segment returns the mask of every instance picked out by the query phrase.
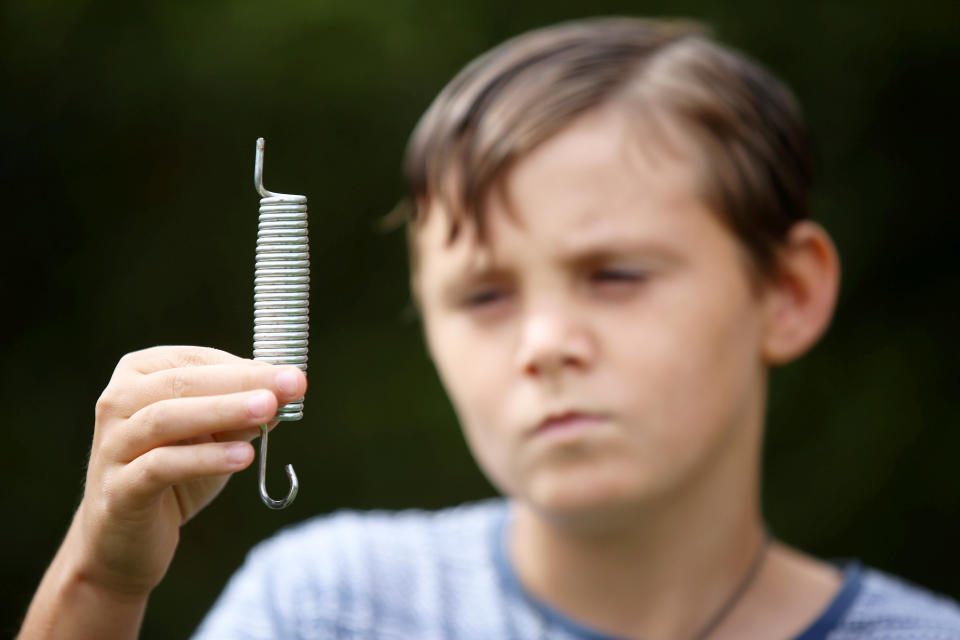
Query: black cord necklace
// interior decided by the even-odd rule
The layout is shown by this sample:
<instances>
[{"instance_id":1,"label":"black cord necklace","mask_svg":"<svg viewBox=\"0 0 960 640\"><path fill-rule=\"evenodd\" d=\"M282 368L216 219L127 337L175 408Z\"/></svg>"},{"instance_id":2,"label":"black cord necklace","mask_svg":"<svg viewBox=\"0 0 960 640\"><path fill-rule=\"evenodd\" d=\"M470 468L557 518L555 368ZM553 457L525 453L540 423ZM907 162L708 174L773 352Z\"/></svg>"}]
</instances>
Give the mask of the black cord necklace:
<instances>
[{"instance_id":1,"label":"black cord necklace","mask_svg":"<svg viewBox=\"0 0 960 640\"><path fill-rule=\"evenodd\" d=\"M728 598L698 631L692 636L691 640L706 640L719 626L737 606L758 576L767 554L772 543L772 539L768 531L764 529L762 540L746 572ZM548 637L550 625L542 610L539 615L541 626L539 637L544 638Z\"/></svg>"},{"instance_id":2,"label":"black cord necklace","mask_svg":"<svg viewBox=\"0 0 960 640\"><path fill-rule=\"evenodd\" d=\"M734 590L723 604L692 638L692 640L705 640L726 619L743 597L758 575L771 544L771 536L765 531L759 548L755 554L747 571Z\"/></svg>"}]
</instances>

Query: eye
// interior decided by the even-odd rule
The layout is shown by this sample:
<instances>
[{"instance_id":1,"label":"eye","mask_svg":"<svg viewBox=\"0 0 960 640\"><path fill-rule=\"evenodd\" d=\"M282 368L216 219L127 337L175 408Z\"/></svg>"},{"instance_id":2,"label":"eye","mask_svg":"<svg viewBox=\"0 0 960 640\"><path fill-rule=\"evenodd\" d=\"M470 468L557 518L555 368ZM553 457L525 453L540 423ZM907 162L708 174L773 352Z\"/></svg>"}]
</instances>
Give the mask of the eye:
<instances>
[{"instance_id":1,"label":"eye","mask_svg":"<svg viewBox=\"0 0 960 640\"><path fill-rule=\"evenodd\" d=\"M474 292L469 295L463 300L462 305L467 308L482 308L491 306L496 303L506 299L508 293L504 290L499 288L485 288Z\"/></svg>"},{"instance_id":2,"label":"eye","mask_svg":"<svg viewBox=\"0 0 960 640\"><path fill-rule=\"evenodd\" d=\"M643 281L647 278L647 274L641 270L628 268L606 268L599 269L591 273L590 278L592 281L600 284L629 284Z\"/></svg>"},{"instance_id":3,"label":"eye","mask_svg":"<svg viewBox=\"0 0 960 640\"><path fill-rule=\"evenodd\" d=\"M595 295L604 300L624 300L633 299L634 295L639 293L651 275L646 270L632 266L609 266L590 270L587 275L587 288Z\"/></svg>"}]
</instances>

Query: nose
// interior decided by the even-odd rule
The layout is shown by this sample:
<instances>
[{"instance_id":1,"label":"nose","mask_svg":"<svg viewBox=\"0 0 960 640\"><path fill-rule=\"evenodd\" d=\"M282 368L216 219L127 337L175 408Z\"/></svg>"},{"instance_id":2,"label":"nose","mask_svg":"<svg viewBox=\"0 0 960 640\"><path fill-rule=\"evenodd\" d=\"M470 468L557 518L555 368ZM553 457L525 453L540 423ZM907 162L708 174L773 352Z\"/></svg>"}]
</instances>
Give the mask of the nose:
<instances>
[{"instance_id":1,"label":"nose","mask_svg":"<svg viewBox=\"0 0 960 640\"><path fill-rule=\"evenodd\" d=\"M562 305L555 305L548 308L539 309L528 314L524 320L517 352L517 366L526 376L545 377L555 375L565 370L586 370L592 363L597 349L586 321L578 316L575 311Z\"/></svg>"}]
</instances>

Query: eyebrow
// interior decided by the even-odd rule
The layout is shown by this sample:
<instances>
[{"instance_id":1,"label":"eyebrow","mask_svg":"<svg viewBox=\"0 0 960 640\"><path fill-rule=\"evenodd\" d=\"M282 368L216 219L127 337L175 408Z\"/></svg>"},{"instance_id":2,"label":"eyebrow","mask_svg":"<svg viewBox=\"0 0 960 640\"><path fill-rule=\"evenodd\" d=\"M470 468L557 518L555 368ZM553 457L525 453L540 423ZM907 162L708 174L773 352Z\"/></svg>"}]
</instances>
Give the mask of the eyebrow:
<instances>
[{"instance_id":1,"label":"eyebrow","mask_svg":"<svg viewBox=\"0 0 960 640\"><path fill-rule=\"evenodd\" d=\"M560 251L560 262L575 265L593 264L630 257L640 257L646 259L652 259L665 264L677 263L683 261L679 251L668 243L647 239L638 239L626 237L616 237L614 238L601 238L580 243L571 243L570 247L565 248Z\"/></svg>"}]
</instances>

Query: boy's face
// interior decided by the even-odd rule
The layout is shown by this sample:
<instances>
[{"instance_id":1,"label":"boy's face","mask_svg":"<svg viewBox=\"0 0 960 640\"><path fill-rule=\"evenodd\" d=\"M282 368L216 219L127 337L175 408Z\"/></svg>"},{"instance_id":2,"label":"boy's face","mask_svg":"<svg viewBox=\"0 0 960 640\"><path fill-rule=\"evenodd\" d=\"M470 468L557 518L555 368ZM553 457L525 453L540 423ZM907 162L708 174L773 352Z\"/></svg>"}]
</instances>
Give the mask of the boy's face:
<instances>
[{"instance_id":1,"label":"boy's face","mask_svg":"<svg viewBox=\"0 0 960 640\"><path fill-rule=\"evenodd\" d=\"M763 361L764 297L751 286L745 254L736 239L698 199L693 161L658 151L647 153L621 110L614 105L589 113L516 164L504 184L511 204L494 197L488 211L488 239L480 245L469 226L449 245L446 216L438 207L430 212L418 236L418 267L414 283L421 303L428 345L478 463L503 492L547 514L563 517L646 503L733 472L749 479L757 470L749 461L755 454L765 395L766 366Z\"/></svg>"}]
</instances>

